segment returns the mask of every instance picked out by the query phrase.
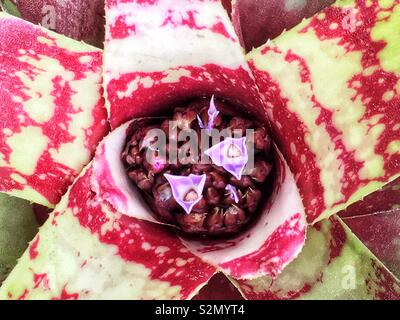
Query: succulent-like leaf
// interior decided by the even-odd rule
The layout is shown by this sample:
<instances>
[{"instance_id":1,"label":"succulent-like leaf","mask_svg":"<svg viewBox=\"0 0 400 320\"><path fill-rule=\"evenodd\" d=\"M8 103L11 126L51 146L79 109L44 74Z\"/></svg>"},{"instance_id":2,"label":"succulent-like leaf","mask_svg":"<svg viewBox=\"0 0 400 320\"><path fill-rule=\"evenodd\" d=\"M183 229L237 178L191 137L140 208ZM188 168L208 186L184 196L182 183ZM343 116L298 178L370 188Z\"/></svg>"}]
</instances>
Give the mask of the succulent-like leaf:
<instances>
[{"instance_id":1,"label":"succulent-like leaf","mask_svg":"<svg viewBox=\"0 0 400 320\"><path fill-rule=\"evenodd\" d=\"M352 233L338 217L334 216L328 220L324 220L313 227L309 227L308 236L306 244L298 258L284 270L282 274L274 281L266 277L261 278L250 281L241 281L239 285L245 297L249 299L396 299L400 299L400 283Z\"/></svg>"},{"instance_id":2,"label":"succulent-like leaf","mask_svg":"<svg viewBox=\"0 0 400 320\"><path fill-rule=\"evenodd\" d=\"M0 138L0 191L48 206L56 205L75 177L89 161L99 141L107 131L106 113L101 95L101 72L102 54L100 50L66 38L4 13L0 13L0 94L1 106L0 121L1 125Z\"/></svg>"},{"instance_id":3,"label":"succulent-like leaf","mask_svg":"<svg viewBox=\"0 0 400 320\"><path fill-rule=\"evenodd\" d=\"M305 18L313 15L335 1L333 0L237 0L233 1L232 12L232 17L236 31L240 34L243 46L248 50L258 47L265 43L268 39L272 39L278 36L283 32L293 27L299 23Z\"/></svg>"},{"instance_id":4,"label":"succulent-like leaf","mask_svg":"<svg viewBox=\"0 0 400 320\"><path fill-rule=\"evenodd\" d=\"M95 46L102 47L104 39L104 0L90 0L92 1L78 0L69 1L61 0L0 0L0 4L3 3L5 11L11 14L33 23L38 24L64 35L77 40L82 40Z\"/></svg>"},{"instance_id":5,"label":"succulent-like leaf","mask_svg":"<svg viewBox=\"0 0 400 320\"><path fill-rule=\"evenodd\" d=\"M0 291L0 298L190 298L211 278L219 267L239 279L240 287L247 298L275 298L344 297L395 299L399 297L399 282L354 236L336 216L311 228L308 245L295 262L289 264L299 253L305 238L305 224L300 197L294 184L296 179L305 203L310 223L328 217L399 176L400 170L398 122L399 80L398 28L400 4L389 2L342 1L249 55L249 61L257 81L256 85L231 24L219 1L182 1L178 7L172 2L107 0L107 33L105 56L105 89L111 125L116 129L99 147L93 164L78 179L37 236ZM278 181L274 195L258 224L248 231L249 238L216 244L185 241L190 253L167 227L136 219L153 220L148 208L135 198L131 186L126 181L119 156L126 137L127 121L140 116L159 116L177 102L199 96L215 94L225 98L267 123L271 120L275 137L296 177L292 177L283 157L277 157ZM61 51L57 36L45 33L44 44ZM33 52L23 54L23 63L31 62L37 67ZM261 275L277 276L287 264L285 271L271 284L271 279ZM25 185L26 177L19 175L11 179ZM17 151L25 149L17 142ZM337 282L343 269L346 274ZM59 60L57 66L67 67ZM47 114L38 112L39 119ZM57 137L52 132L47 138ZM71 48L61 54L70 54ZM39 177L36 171L31 177Z\"/></svg>"},{"instance_id":6,"label":"succulent-like leaf","mask_svg":"<svg viewBox=\"0 0 400 320\"><path fill-rule=\"evenodd\" d=\"M359 201L351 205L339 214L343 218L348 217L363 216L373 214L380 212L384 212L398 209L400 206L400 179L396 179L375 192L370 194Z\"/></svg>"},{"instance_id":7,"label":"succulent-like leaf","mask_svg":"<svg viewBox=\"0 0 400 320\"><path fill-rule=\"evenodd\" d=\"M0 299L31 299L35 298L44 299L186 299L196 295L217 270L189 253L174 234L161 226L120 215L106 204L98 201L95 193L91 192L90 180L93 168L89 166L76 181L31 244L0 290Z\"/></svg>"},{"instance_id":8,"label":"succulent-like leaf","mask_svg":"<svg viewBox=\"0 0 400 320\"><path fill-rule=\"evenodd\" d=\"M193 298L195 300L242 300L244 299L236 288L227 278L224 274L218 273L212 278L206 286L201 289L198 295Z\"/></svg>"},{"instance_id":9,"label":"succulent-like leaf","mask_svg":"<svg viewBox=\"0 0 400 320\"><path fill-rule=\"evenodd\" d=\"M179 5L172 1L137 1L107 0L106 5L106 37L104 62L105 76L105 89L107 97L111 125L115 128L134 117L157 116L169 109L173 103L205 95L220 95L235 104L246 106L248 112L257 113L264 122L265 117L256 86L243 56L243 52L228 16L220 1L209 0L205 1L179 1Z\"/></svg>"},{"instance_id":10,"label":"succulent-like leaf","mask_svg":"<svg viewBox=\"0 0 400 320\"><path fill-rule=\"evenodd\" d=\"M393 210L366 215L362 215L351 217L346 217L342 219L351 229L354 233L382 262L386 267L398 277L400 278L400 209L393 209Z\"/></svg>"},{"instance_id":11,"label":"succulent-like leaf","mask_svg":"<svg viewBox=\"0 0 400 320\"><path fill-rule=\"evenodd\" d=\"M398 1L385 2L356 0L352 1L340 1L271 42L251 52L248 58L268 110L276 140L296 177L308 215L308 222L321 220L343 209L398 177L400 173L400 133L398 126L400 119L398 108L400 101L400 59L399 44L400 5Z\"/></svg>"}]
</instances>

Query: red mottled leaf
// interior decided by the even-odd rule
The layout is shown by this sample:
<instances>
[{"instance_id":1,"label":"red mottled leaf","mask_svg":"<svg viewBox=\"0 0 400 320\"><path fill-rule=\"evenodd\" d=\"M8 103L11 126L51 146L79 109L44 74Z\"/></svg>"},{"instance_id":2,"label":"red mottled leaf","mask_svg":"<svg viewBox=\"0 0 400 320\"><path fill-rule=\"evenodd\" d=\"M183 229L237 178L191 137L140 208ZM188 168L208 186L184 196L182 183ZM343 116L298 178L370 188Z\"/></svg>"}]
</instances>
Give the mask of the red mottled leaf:
<instances>
[{"instance_id":1,"label":"red mottled leaf","mask_svg":"<svg viewBox=\"0 0 400 320\"><path fill-rule=\"evenodd\" d=\"M400 61L398 24L400 20L400 1L386 3L358 0L353 2L339 2L262 47L249 54L248 58L268 110L276 140L296 177L308 215L308 222L317 221L336 213L400 176L400 114L397 109L400 102Z\"/></svg>"},{"instance_id":2,"label":"red mottled leaf","mask_svg":"<svg viewBox=\"0 0 400 320\"><path fill-rule=\"evenodd\" d=\"M228 16L220 1L212 0L180 1L179 6L173 1L131 1L107 0L106 8L105 78L105 84L111 123L114 128L134 117L138 117L155 115L159 116L176 102L204 95L213 95L222 96L235 104L246 106L249 112L255 113L265 120L257 89L244 58L243 53Z\"/></svg>"},{"instance_id":3,"label":"red mottled leaf","mask_svg":"<svg viewBox=\"0 0 400 320\"><path fill-rule=\"evenodd\" d=\"M67 1L63 0L0 0L3 4L6 11L33 23L41 25L59 33L77 40L82 40L90 44L102 47L104 39L104 0L92 0L88 1L82 0L71 0Z\"/></svg>"},{"instance_id":4,"label":"red mottled leaf","mask_svg":"<svg viewBox=\"0 0 400 320\"><path fill-rule=\"evenodd\" d=\"M360 201L357 202L351 205L343 211L339 213L342 218L348 217L362 216L390 210L396 209L400 207L400 179L397 179L386 185L381 189L373 193L368 195Z\"/></svg>"},{"instance_id":5,"label":"red mottled leaf","mask_svg":"<svg viewBox=\"0 0 400 320\"><path fill-rule=\"evenodd\" d=\"M309 213L309 222L327 217L382 186L399 175L399 136L396 127L400 121L397 113L399 76L398 36L394 31L399 21L398 8L372 1L367 8L362 1L357 1L356 16L345 16L348 12L338 4L250 55L250 62L265 99L279 144L294 170ZM117 130L100 147L94 165L80 177L36 238L0 292L2 298L48 298L59 299L106 298L191 298L217 270L188 252L167 228L122 215L129 208L149 213L133 199L125 200L118 170L109 154L120 155L121 136L118 132ZM183 1L180 7L173 6L171 2L151 1L107 0L106 92L112 125L116 127L133 117L159 115L177 101L201 95L218 94L240 105L244 105L266 122L258 92L226 15L218 1ZM271 285L266 277L240 281L242 290L248 298L337 297L399 299L399 283L335 217L311 228L311 246ZM276 201L277 212L264 220L270 223L267 242L258 241L265 235L255 227L250 242L232 256L233 250L219 250L217 260L209 252L203 256L238 277L254 277L261 274L276 276L286 264L296 257L303 243L305 230L301 213L284 208L299 209L301 205L292 180L282 178L278 184L283 195L289 186L295 196ZM338 280L343 269L347 275L357 270L356 289L352 288L352 278L343 277ZM255 244L260 246L256 252L247 250ZM103 148L108 142L113 141L111 148ZM281 164L281 173L290 170ZM275 218L284 220L273 224ZM354 27L358 32L348 31Z\"/></svg>"},{"instance_id":6,"label":"red mottled leaf","mask_svg":"<svg viewBox=\"0 0 400 320\"><path fill-rule=\"evenodd\" d=\"M334 0L236 0L233 5L233 19L235 28L241 37L243 45L247 50L258 47L265 43L268 39L272 39L280 35L283 31L291 28L300 23L303 19L311 16L334 2Z\"/></svg>"},{"instance_id":7,"label":"red mottled leaf","mask_svg":"<svg viewBox=\"0 0 400 320\"><path fill-rule=\"evenodd\" d=\"M223 6L230 16L232 9L232 1L230 0L221 0L221 2Z\"/></svg>"},{"instance_id":8,"label":"red mottled leaf","mask_svg":"<svg viewBox=\"0 0 400 320\"><path fill-rule=\"evenodd\" d=\"M101 72L102 56L101 51L50 32L22 20L3 13L0 17L0 96L2 112L0 114L0 191L48 206L53 206L58 202L76 176L89 161L97 144L107 131L106 113L101 95Z\"/></svg>"},{"instance_id":9,"label":"red mottled leaf","mask_svg":"<svg viewBox=\"0 0 400 320\"><path fill-rule=\"evenodd\" d=\"M306 244L298 258L288 266L280 276L274 282L269 278L265 277L248 281L240 281L239 285L245 297L249 299L373 299L396 300L400 299L400 283L352 233L339 218L333 215L329 220L325 220L309 228Z\"/></svg>"},{"instance_id":10,"label":"red mottled leaf","mask_svg":"<svg viewBox=\"0 0 400 320\"><path fill-rule=\"evenodd\" d=\"M0 299L169 299L187 299L197 294L200 289L215 274L216 269L189 253L174 234L164 227L120 215L105 203L99 200L91 190L90 180L93 168L89 166L76 181L62 201L57 207L3 285L0 291Z\"/></svg>"}]
</instances>

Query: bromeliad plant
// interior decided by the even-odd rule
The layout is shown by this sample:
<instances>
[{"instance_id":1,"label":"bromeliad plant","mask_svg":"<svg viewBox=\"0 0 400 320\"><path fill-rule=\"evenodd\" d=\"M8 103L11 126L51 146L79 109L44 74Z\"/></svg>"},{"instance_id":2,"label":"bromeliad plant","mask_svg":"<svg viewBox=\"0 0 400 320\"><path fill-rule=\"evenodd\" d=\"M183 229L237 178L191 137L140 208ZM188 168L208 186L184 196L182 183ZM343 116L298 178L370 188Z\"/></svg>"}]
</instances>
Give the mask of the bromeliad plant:
<instances>
[{"instance_id":1,"label":"bromeliad plant","mask_svg":"<svg viewBox=\"0 0 400 320\"><path fill-rule=\"evenodd\" d=\"M15 299L49 298L56 299L122 298L133 299L186 299L194 297L218 270L227 275L244 296L249 299L326 297L328 291L332 297L397 299L400 294L399 281L372 255L335 214L400 177L400 58L399 45L400 3L396 1L341 1L245 56L226 12L219 1L107 0L106 5L106 36L104 59L101 51L50 32L5 14L1 15L0 93L2 102L0 142L0 190L55 209L1 288L0 297ZM187 237L156 217L132 182L145 191L154 190L149 174L157 174L152 166L142 166L142 158L135 148L144 138L132 138L140 128L131 129L144 118L164 116L189 100L212 96L225 101L252 123L260 123L271 133L274 177L270 196L249 227L229 238ZM193 187L181 200L197 201L209 171L199 172L201 179L189 181ZM219 231L228 226L208 211L212 202L204 204L201 227L218 225ZM235 184L225 182L220 187L234 195L250 196L239 175ZM159 172L174 186L195 169L190 167L186 175L177 169L169 174L163 165ZM198 201L179 213L185 226L193 227L192 211ZM196 126L208 126L211 114L192 118ZM350 10L354 15L354 30L341 23ZM155 192L150 202L166 198ZM215 196L215 202L222 211L222 200ZM219 174L227 180L229 170ZM167 181L160 181L164 193Z\"/></svg>"}]
</instances>

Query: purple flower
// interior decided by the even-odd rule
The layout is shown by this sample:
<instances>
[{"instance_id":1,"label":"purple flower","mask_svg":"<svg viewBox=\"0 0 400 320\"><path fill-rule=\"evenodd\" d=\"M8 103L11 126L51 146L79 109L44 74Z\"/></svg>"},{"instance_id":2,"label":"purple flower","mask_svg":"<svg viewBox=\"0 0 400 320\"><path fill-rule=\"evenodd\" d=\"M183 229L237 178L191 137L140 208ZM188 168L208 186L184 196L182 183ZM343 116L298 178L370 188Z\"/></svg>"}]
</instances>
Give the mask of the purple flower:
<instances>
[{"instance_id":1,"label":"purple flower","mask_svg":"<svg viewBox=\"0 0 400 320\"><path fill-rule=\"evenodd\" d=\"M240 138L232 138L228 137L223 141L215 145L204 152L204 153L210 157L214 164L221 166L235 177L240 180L243 173L245 167L248 161L248 155L246 145L246 137Z\"/></svg>"},{"instance_id":2,"label":"purple flower","mask_svg":"<svg viewBox=\"0 0 400 320\"><path fill-rule=\"evenodd\" d=\"M172 190L172 194L174 198L180 206L184 209L187 214L191 213L193 208L201 199L203 197L202 194L206 180L206 175L197 175L191 174L188 176L177 176L168 174L164 174L170 185Z\"/></svg>"},{"instance_id":3,"label":"purple flower","mask_svg":"<svg viewBox=\"0 0 400 320\"><path fill-rule=\"evenodd\" d=\"M235 203L239 203L239 198L238 196L236 187L232 186L234 185L228 184L227 184L226 188L224 189L228 191L231 197L235 202Z\"/></svg>"},{"instance_id":4,"label":"purple flower","mask_svg":"<svg viewBox=\"0 0 400 320\"><path fill-rule=\"evenodd\" d=\"M219 112L216 108L214 100L214 95L213 95L210 102L210 106L208 110L208 120L209 118L207 125L205 125L200 117L198 115L197 118L198 122L201 129L206 129L208 133L210 133L214 127L214 123L219 113Z\"/></svg>"}]
</instances>

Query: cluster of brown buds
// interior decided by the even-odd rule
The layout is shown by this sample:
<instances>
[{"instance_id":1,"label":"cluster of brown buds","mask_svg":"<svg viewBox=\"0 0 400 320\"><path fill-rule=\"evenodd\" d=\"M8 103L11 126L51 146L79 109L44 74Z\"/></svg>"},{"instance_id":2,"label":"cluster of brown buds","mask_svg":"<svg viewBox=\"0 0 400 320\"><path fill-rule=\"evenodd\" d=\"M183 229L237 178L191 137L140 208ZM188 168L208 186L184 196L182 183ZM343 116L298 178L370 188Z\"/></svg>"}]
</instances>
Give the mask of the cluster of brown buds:
<instances>
[{"instance_id":1,"label":"cluster of brown buds","mask_svg":"<svg viewBox=\"0 0 400 320\"><path fill-rule=\"evenodd\" d=\"M232 113L232 107L221 101L215 102L219 112L214 115L210 114L209 101L201 99L191 103L182 108L176 108L171 118L156 121L134 122L131 129L132 134L128 137L125 149L122 154L122 160L126 168L129 177L143 193L149 205L161 221L175 225L183 231L190 234L217 235L233 234L239 232L250 220L261 207L262 194L267 192L271 186L272 157L270 152L271 142L267 132L263 127L252 121ZM187 147L187 141L180 141L178 137L181 133L190 130L196 134L200 145L207 141L207 145L213 143L211 136L204 135L204 125L211 121L210 116L212 120L213 129L220 130L228 129L235 133L239 132L245 135L247 130L251 129L254 133L246 142L252 144L254 155L254 164L246 173L238 177L229 172L225 168L214 163L203 163L198 156L201 152L200 146L192 156L192 149ZM182 197L182 201L196 202L191 208L190 212L185 211L177 200L172 185L165 175L172 175L186 177L193 175L204 177L204 187L201 194L197 193L195 189L188 189ZM185 162L177 161L171 161L171 155L185 154L189 160ZM160 130L165 133L166 138L164 144L160 144L155 129Z\"/></svg>"}]
</instances>

